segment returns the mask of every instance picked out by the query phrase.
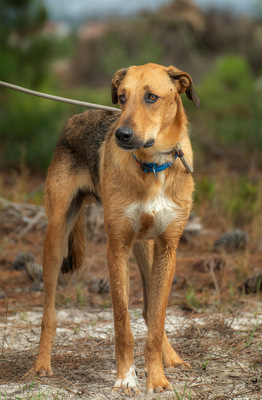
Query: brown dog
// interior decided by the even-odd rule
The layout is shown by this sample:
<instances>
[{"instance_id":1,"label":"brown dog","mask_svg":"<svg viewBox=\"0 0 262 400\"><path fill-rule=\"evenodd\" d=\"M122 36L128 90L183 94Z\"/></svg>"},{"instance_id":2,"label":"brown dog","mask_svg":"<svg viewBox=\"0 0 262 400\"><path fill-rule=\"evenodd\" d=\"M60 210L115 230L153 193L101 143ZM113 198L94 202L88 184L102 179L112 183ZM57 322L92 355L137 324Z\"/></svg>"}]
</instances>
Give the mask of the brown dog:
<instances>
[{"instance_id":1,"label":"brown dog","mask_svg":"<svg viewBox=\"0 0 262 400\"><path fill-rule=\"evenodd\" d=\"M198 108L200 102L194 90L191 76L171 66L167 68L156 64L147 64L117 71L112 80L112 99L115 104L119 102L122 113L105 111L87 111L70 119L62 132L47 176L45 198L49 222L45 239L43 273L45 289L45 305L39 351L35 364L31 371L42 375L51 374L51 352L57 324L55 313L55 293L59 271L68 272L80 268L83 261L85 248L84 223L84 205L93 201L101 201L104 208L104 220L108 238L107 253L114 317L117 366L117 379L113 389L121 388L135 393L139 391L134 364L134 340L131 332L128 309L129 288L128 259L132 249L142 277L144 300L143 316L148 327L148 333L144 352L148 392L165 390L171 387L164 374L162 359L166 367L189 366L176 353L171 346L164 331L165 315L176 262L176 249L191 209L193 179L180 161L175 161L178 141L187 160L192 165L192 151L187 130L187 120L180 96L184 91Z\"/></svg>"}]
</instances>

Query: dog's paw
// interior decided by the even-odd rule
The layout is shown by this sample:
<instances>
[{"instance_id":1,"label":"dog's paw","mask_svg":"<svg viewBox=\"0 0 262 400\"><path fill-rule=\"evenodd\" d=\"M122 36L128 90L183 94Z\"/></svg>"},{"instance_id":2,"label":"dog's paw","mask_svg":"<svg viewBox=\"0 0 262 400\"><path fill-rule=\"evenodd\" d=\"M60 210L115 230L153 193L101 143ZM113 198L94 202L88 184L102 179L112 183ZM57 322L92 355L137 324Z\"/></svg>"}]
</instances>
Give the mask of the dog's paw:
<instances>
[{"instance_id":1,"label":"dog's paw","mask_svg":"<svg viewBox=\"0 0 262 400\"><path fill-rule=\"evenodd\" d=\"M192 369L192 366L188 363L184 361L182 363L178 365L178 367L180 370L184 370L184 371Z\"/></svg>"},{"instance_id":2,"label":"dog's paw","mask_svg":"<svg viewBox=\"0 0 262 400\"><path fill-rule=\"evenodd\" d=\"M146 390L148 394L166 392L164 391L169 391L173 389L171 384L168 381L164 373L162 366L160 368L152 369L151 367L149 372L147 368L145 368L146 384Z\"/></svg>"},{"instance_id":3,"label":"dog's paw","mask_svg":"<svg viewBox=\"0 0 262 400\"><path fill-rule=\"evenodd\" d=\"M35 364L24 376L26 378L32 378L36 376L43 377L50 376L54 375L53 374L51 367L52 366L43 366Z\"/></svg>"},{"instance_id":4,"label":"dog's paw","mask_svg":"<svg viewBox=\"0 0 262 400\"><path fill-rule=\"evenodd\" d=\"M169 385L166 387L159 386L155 388L149 388L147 391L148 394L157 393L161 393L167 391L172 391L173 389L172 385Z\"/></svg>"},{"instance_id":5,"label":"dog's paw","mask_svg":"<svg viewBox=\"0 0 262 400\"><path fill-rule=\"evenodd\" d=\"M177 369L177 368L181 370L182 371L186 371L192 369L192 366L188 363L184 361L180 362L182 363L175 363L167 365L165 365L165 368L170 371L171 369L171 371Z\"/></svg>"},{"instance_id":6,"label":"dog's paw","mask_svg":"<svg viewBox=\"0 0 262 400\"><path fill-rule=\"evenodd\" d=\"M142 393L140 391L136 373L135 368L133 365L129 370L129 371L125 373L123 378L118 378L116 381L112 391L115 392L121 390L127 395L136 396Z\"/></svg>"}]
</instances>

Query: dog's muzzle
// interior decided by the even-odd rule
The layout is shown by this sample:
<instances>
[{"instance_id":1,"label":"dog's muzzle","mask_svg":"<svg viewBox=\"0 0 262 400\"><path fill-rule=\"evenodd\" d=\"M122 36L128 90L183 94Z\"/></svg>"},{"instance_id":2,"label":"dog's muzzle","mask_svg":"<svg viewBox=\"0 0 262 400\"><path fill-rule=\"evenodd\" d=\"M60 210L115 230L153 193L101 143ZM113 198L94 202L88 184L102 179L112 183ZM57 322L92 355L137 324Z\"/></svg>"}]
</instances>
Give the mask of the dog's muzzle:
<instances>
[{"instance_id":1,"label":"dog's muzzle","mask_svg":"<svg viewBox=\"0 0 262 400\"><path fill-rule=\"evenodd\" d=\"M143 147L145 148L150 147L154 144L154 140L153 139L149 140L145 143L134 135L133 129L129 126L122 126L117 129L115 133L116 141L118 146L124 149L128 150L132 150L139 149Z\"/></svg>"},{"instance_id":2,"label":"dog's muzzle","mask_svg":"<svg viewBox=\"0 0 262 400\"><path fill-rule=\"evenodd\" d=\"M118 146L124 149L129 150L139 149L139 148L143 147L143 143L135 137L133 130L130 126L122 126L117 129L115 133L116 141Z\"/></svg>"}]
</instances>

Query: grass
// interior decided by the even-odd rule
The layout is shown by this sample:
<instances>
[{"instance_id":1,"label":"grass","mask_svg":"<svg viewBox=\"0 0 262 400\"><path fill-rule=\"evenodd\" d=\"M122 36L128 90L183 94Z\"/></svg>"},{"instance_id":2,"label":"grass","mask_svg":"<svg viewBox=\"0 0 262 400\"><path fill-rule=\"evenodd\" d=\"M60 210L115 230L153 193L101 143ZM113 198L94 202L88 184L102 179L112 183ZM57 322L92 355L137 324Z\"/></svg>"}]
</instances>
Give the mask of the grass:
<instances>
[{"instance_id":1,"label":"grass","mask_svg":"<svg viewBox=\"0 0 262 400\"><path fill-rule=\"evenodd\" d=\"M54 394L50 394L50 388L48 388L42 389L40 383L38 386L38 391L36 394L36 387L35 380L33 380L33 382L29 385L31 386L25 385L22 389L22 391L27 393L10 397L10 395L9 394L7 398L7 394L2 395L2 393L0 393L0 400L5 400L9 399L16 400L51 400L49 399L58 400L63 400L64 396L60 394L60 390L59 390Z\"/></svg>"},{"instance_id":2,"label":"grass","mask_svg":"<svg viewBox=\"0 0 262 400\"><path fill-rule=\"evenodd\" d=\"M251 345L252 341L253 338L258 326L258 320L255 326L250 335L245 343L246 347L249 347Z\"/></svg>"},{"instance_id":3,"label":"grass","mask_svg":"<svg viewBox=\"0 0 262 400\"><path fill-rule=\"evenodd\" d=\"M210 351L209 358L209 359L204 361L202 364L202 367L204 371L206 371L208 366L211 366L212 362L212 356Z\"/></svg>"},{"instance_id":4,"label":"grass","mask_svg":"<svg viewBox=\"0 0 262 400\"><path fill-rule=\"evenodd\" d=\"M191 390L189 390L188 392L187 387L188 382L186 381L183 389L183 393L182 394L178 394L178 393L174 387L173 386L173 390L174 392L176 397L173 396L173 399L176 400L191 400Z\"/></svg>"},{"instance_id":5,"label":"grass","mask_svg":"<svg viewBox=\"0 0 262 400\"><path fill-rule=\"evenodd\" d=\"M194 207L202 218L207 224L215 222L216 228L219 224L223 231L237 228L244 229L248 229L248 233L250 233L253 240L257 240L262 234L262 188L261 177L259 173L254 177L247 175L241 175L237 172L229 172L225 170L216 173L212 173L196 179L196 190L194 196Z\"/></svg>"},{"instance_id":6,"label":"grass","mask_svg":"<svg viewBox=\"0 0 262 400\"><path fill-rule=\"evenodd\" d=\"M85 304L85 298L82 287L80 286L82 285L78 285L77 288L77 302L79 306L83 307Z\"/></svg>"}]
</instances>

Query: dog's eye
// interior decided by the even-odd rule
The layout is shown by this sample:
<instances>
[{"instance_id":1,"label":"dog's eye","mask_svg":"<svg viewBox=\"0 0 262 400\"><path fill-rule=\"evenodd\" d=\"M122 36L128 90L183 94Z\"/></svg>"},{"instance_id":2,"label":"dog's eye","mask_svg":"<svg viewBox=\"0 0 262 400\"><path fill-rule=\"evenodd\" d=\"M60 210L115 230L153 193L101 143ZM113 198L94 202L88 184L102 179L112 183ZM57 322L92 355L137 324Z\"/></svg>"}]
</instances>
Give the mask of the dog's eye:
<instances>
[{"instance_id":1,"label":"dog's eye","mask_svg":"<svg viewBox=\"0 0 262 400\"><path fill-rule=\"evenodd\" d=\"M147 94L146 97L146 102L151 103L153 103L157 101L159 97L159 96L149 93L151 94Z\"/></svg>"},{"instance_id":2,"label":"dog's eye","mask_svg":"<svg viewBox=\"0 0 262 400\"><path fill-rule=\"evenodd\" d=\"M119 102L122 104L124 104L126 100L126 99L125 95L120 95L119 98Z\"/></svg>"}]
</instances>

